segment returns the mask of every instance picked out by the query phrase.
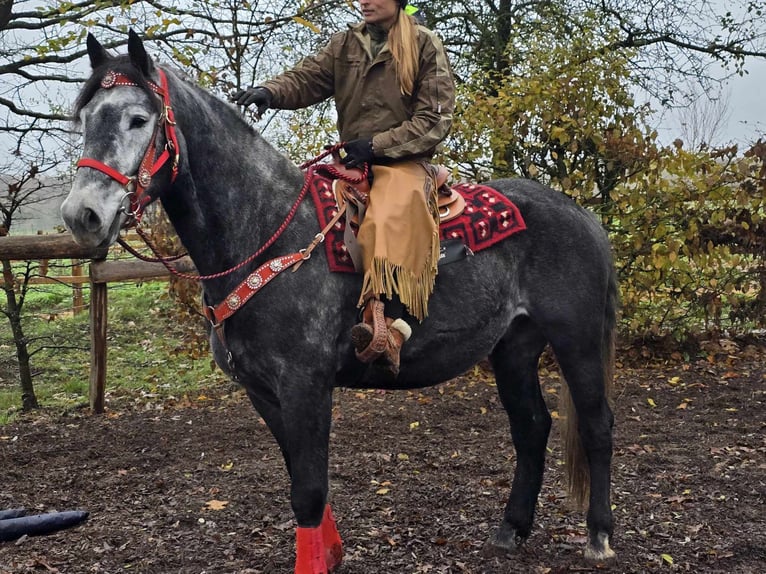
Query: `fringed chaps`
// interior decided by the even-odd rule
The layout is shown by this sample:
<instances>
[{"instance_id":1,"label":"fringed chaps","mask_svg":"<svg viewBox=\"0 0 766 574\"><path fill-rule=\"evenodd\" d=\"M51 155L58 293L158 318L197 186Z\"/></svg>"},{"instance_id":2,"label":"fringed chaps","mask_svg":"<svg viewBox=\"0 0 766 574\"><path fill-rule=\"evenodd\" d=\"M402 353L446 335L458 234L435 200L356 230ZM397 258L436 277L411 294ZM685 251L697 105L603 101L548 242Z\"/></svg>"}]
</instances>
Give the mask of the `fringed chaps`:
<instances>
[{"instance_id":1,"label":"fringed chaps","mask_svg":"<svg viewBox=\"0 0 766 574\"><path fill-rule=\"evenodd\" d=\"M383 295L390 298L396 293L411 315L421 321L427 316L428 301L434 287L439 255L437 193L434 176L429 166L420 162L407 161L385 166L373 166L374 178L367 209L357 236L362 256L364 277L359 303L360 308L369 298Z\"/></svg>"}]
</instances>

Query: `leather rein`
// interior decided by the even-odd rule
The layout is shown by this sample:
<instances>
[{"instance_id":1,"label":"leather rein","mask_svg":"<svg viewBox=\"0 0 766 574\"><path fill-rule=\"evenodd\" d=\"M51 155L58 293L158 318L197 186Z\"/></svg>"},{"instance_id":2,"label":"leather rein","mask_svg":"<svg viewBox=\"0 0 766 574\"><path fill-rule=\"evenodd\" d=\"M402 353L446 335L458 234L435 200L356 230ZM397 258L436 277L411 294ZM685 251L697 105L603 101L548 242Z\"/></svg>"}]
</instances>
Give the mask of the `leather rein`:
<instances>
[{"instance_id":1,"label":"leather rein","mask_svg":"<svg viewBox=\"0 0 766 574\"><path fill-rule=\"evenodd\" d=\"M122 185L130 202L130 210L124 228L135 226L137 232L154 254L154 258L144 256L130 246L122 238L117 241L131 254L144 261L162 263L171 274L180 278L205 281L226 276L246 266L259 256L279 238L293 219L300 204L308 193L314 170L313 165L342 148L343 143L328 147L325 152L300 165L300 169L306 170L303 186L285 219L268 241L249 257L227 270L209 275L195 275L180 272L169 263L185 256L162 257L146 235L140 228L141 218L146 207L153 199L147 191L153 177L172 157L171 172L171 184L175 181L178 171L180 154L175 129L176 124L170 100L166 74L159 68L160 86L148 80L148 86L161 100L163 107L153 136L140 164L137 175L128 176L96 159L82 157L77 164L78 169L87 167L102 172ZM213 306L203 305L203 312L223 341L222 324L264 286L280 273L292 267L295 272L304 261L309 259L313 250L325 240L325 236L344 214L343 209L339 209L322 231L318 233L307 247L295 253L271 259L260 266L235 288L222 302ZM105 75L100 84L103 89L121 86L141 87L125 75L109 71ZM339 172L330 165L323 165L322 169L337 178L353 183L359 183L367 178L369 170L366 164L359 178L353 178ZM165 146L161 154L157 157L157 141L161 132L165 135Z\"/></svg>"}]
</instances>

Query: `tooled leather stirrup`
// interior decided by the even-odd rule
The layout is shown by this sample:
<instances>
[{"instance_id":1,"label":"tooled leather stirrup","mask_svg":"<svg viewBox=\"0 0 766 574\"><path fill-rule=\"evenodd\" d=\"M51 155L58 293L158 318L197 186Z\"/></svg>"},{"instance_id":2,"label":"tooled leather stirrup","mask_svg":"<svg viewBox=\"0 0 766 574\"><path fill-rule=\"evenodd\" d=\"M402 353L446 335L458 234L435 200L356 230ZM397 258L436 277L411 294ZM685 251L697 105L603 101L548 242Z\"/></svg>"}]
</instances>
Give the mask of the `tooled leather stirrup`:
<instances>
[{"instance_id":1,"label":"tooled leather stirrup","mask_svg":"<svg viewBox=\"0 0 766 574\"><path fill-rule=\"evenodd\" d=\"M384 314L384 303L377 298L370 298L365 305L363 312L363 321L351 328L351 341L354 346L357 359L364 363L370 363L381 356L386 349L388 336L388 328Z\"/></svg>"}]
</instances>

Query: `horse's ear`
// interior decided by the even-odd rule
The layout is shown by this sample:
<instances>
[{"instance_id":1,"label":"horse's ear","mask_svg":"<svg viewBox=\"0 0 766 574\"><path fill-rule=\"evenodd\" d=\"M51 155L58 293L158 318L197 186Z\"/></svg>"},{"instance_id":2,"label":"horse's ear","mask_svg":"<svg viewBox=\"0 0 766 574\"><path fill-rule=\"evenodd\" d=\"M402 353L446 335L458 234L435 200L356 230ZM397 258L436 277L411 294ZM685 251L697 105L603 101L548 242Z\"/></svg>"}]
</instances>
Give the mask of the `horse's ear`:
<instances>
[{"instance_id":1,"label":"horse's ear","mask_svg":"<svg viewBox=\"0 0 766 574\"><path fill-rule=\"evenodd\" d=\"M95 37L90 33L88 33L86 43L91 66L94 70L112 58Z\"/></svg>"},{"instance_id":2,"label":"horse's ear","mask_svg":"<svg viewBox=\"0 0 766 574\"><path fill-rule=\"evenodd\" d=\"M151 73L153 70L153 65L145 50L143 43L139 36L131 29L129 30L128 45L128 54L133 65L141 71L145 77L150 77Z\"/></svg>"}]
</instances>

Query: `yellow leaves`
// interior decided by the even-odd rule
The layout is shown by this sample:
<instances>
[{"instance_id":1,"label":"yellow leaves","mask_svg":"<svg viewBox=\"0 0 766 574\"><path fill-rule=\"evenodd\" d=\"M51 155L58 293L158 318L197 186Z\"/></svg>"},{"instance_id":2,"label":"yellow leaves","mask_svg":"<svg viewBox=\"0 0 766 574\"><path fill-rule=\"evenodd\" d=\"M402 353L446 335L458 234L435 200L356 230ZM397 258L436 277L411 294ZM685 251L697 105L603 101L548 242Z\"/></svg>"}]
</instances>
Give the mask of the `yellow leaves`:
<instances>
[{"instance_id":1,"label":"yellow leaves","mask_svg":"<svg viewBox=\"0 0 766 574\"><path fill-rule=\"evenodd\" d=\"M215 499L213 499L206 502L203 510L218 511L224 510L229 503L228 501L224 501Z\"/></svg>"},{"instance_id":2,"label":"yellow leaves","mask_svg":"<svg viewBox=\"0 0 766 574\"><path fill-rule=\"evenodd\" d=\"M405 453L400 453L398 454L397 455L397 459L401 461L409 461L409 456Z\"/></svg>"},{"instance_id":3,"label":"yellow leaves","mask_svg":"<svg viewBox=\"0 0 766 574\"><path fill-rule=\"evenodd\" d=\"M226 472L231 471L234 465L235 464L231 461L227 461L227 463L223 464L222 463L219 467L221 471Z\"/></svg>"},{"instance_id":4,"label":"yellow leaves","mask_svg":"<svg viewBox=\"0 0 766 574\"><path fill-rule=\"evenodd\" d=\"M559 143L565 145L569 142L571 138L566 129L559 126L555 126L551 128L549 135L550 139Z\"/></svg>"},{"instance_id":5,"label":"yellow leaves","mask_svg":"<svg viewBox=\"0 0 766 574\"><path fill-rule=\"evenodd\" d=\"M297 23L308 28L314 32L318 34L322 31L316 26L316 25L302 17L298 16L294 16L292 19Z\"/></svg>"},{"instance_id":6,"label":"yellow leaves","mask_svg":"<svg viewBox=\"0 0 766 574\"><path fill-rule=\"evenodd\" d=\"M672 386L673 386L677 385L680 381L680 377L676 376L669 378L668 383Z\"/></svg>"},{"instance_id":7,"label":"yellow leaves","mask_svg":"<svg viewBox=\"0 0 766 574\"><path fill-rule=\"evenodd\" d=\"M671 555L664 553L661 556L663 562L669 565L673 565L674 561Z\"/></svg>"},{"instance_id":8,"label":"yellow leaves","mask_svg":"<svg viewBox=\"0 0 766 574\"><path fill-rule=\"evenodd\" d=\"M389 493L392 485L390 481L379 482L373 479L369 482L374 486L380 487L375 490L375 495L385 495Z\"/></svg>"},{"instance_id":9,"label":"yellow leaves","mask_svg":"<svg viewBox=\"0 0 766 574\"><path fill-rule=\"evenodd\" d=\"M656 408L656 405L657 406L655 402L652 398L647 398L647 402L651 408Z\"/></svg>"},{"instance_id":10,"label":"yellow leaves","mask_svg":"<svg viewBox=\"0 0 766 574\"><path fill-rule=\"evenodd\" d=\"M409 427L411 429L409 430L414 430L418 428L419 428L420 424L418 421L417 421L410 423Z\"/></svg>"}]
</instances>

